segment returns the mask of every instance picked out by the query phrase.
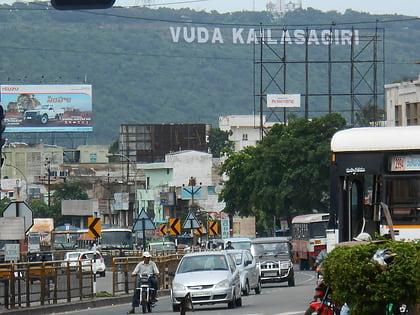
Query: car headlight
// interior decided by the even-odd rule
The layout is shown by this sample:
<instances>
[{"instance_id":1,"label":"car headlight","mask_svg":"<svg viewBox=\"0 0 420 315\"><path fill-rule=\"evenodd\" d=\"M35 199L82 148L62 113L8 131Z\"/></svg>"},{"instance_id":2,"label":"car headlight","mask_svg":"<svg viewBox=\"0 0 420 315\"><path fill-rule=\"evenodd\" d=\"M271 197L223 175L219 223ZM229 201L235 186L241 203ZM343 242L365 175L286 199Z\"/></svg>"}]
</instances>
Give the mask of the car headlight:
<instances>
[{"instance_id":1,"label":"car headlight","mask_svg":"<svg viewBox=\"0 0 420 315\"><path fill-rule=\"evenodd\" d=\"M283 269L287 269L291 267L291 262L282 262L281 265L281 267L279 268Z\"/></svg>"},{"instance_id":2,"label":"car headlight","mask_svg":"<svg viewBox=\"0 0 420 315\"><path fill-rule=\"evenodd\" d=\"M172 283L172 289L175 291L185 291L186 289L186 288L183 284L179 283L174 283L176 282Z\"/></svg>"},{"instance_id":3,"label":"car headlight","mask_svg":"<svg viewBox=\"0 0 420 315\"><path fill-rule=\"evenodd\" d=\"M229 280L225 279L226 280L221 281L214 286L216 288L226 288L230 287L230 283Z\"/></svg>"}]
</instances>

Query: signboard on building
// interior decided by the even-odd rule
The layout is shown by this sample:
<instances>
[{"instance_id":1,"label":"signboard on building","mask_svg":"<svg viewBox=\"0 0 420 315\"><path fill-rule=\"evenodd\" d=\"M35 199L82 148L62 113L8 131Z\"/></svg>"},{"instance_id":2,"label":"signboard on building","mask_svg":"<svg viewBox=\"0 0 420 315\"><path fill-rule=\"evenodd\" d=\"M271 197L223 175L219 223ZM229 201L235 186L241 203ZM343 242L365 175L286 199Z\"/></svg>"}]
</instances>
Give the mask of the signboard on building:
<instances>
[{"instance_id":1,"label":"signboard on building","mask_svg":"<svg viewBox=\"0 0 420 315\"><path fill-rule=\"evenodd\" d=\"M4 260L7 261L19 261L20 259L20 244L5 244L5 250L4 254L5 254Z\"/></svg>"},{"instance_id":2,"label":"signboard on building","mask_svg":"<svg viewBox=\"0 0 420 315\"><path fill-rule=\"evenodd\" d=\"M267 94L267 106L268 108L289 107L300 107L300 94Z\"/></svg>"},{"instance_id":3,"label":"signboard on building","mask_svg":"<svg viewBox=\"0 0 420 315\"><path fill-rule=\"evenodd\" d=\"M115 199L114 206L114 210L128 210L129 208L129 193L114 193L114 201Z\"/></svg>"},{"instance_id":4,"label":"signboard on building","mask_svg":"<svg viewBox=\"0 0 420 315\"><path fill-rule=\"evenodd\" d=\"M244 237L255 238L256 234L256 230L255 217L242 217L234 216L232 222L233 220L233 236L239 236Z\"/></svg>"},{"instance_id":5,"label":"signboard on building","mask_svg":"<svg viewBox=\"0 0 420 315\"><path fill-rule=\"evenodd\" d=\"M0 240L23 240L25 237L25 224L24 226L25 218L23 217L0 217Z\"/></svg>"},{"instance_id":6,"label":"signboard on building","mask_svg":"<svg viewBox=\"0 0 420 315\"><path fill-rule=\"evenodd\" d=\"M1 100L5 113L6 132L70 132L74 131L79 132L85 132L92 131L92 85L1 85Z\"/></svg>"},{"instance_id":7,"label":"signboard on building","mask_svg":"<svg viewBox=\"0 0 420 315\"><path fill-rule=\"evenodd\" d=\"M391 171L419 171L420 169L420 155L407 155L405 156L395 156L391 157Z\"/></svg>"}]
</instances>

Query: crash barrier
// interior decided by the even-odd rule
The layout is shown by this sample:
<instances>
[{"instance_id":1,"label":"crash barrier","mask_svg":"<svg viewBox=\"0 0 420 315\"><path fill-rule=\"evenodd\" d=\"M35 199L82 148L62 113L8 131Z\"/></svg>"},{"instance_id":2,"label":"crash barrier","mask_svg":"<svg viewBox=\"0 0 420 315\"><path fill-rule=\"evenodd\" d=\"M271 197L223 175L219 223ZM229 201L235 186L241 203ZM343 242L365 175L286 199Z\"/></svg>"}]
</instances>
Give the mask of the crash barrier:
<instances>
[{"instance_id":1,"label":"crash barrier","mask_svg":"<svg viewBox=\"0 0 420 315\"><path fill-rule=\"evenodd\" d=\"M46 261L44 262L25 262L0 264L0 309L12 309L79 301L84 301L96 298L96 282L98 276L93 273L92 265L86 266L86 262L78 261ZM136 284L136 278L130 276L136 265L142 260L142 254L140 250L131 256L124 257L120 255L114 256L108 255L107 273L106 280L112 283L112 292L107 292L115 296L133 294ZM161 275L157 278L159 290L170 288L171 279L170 274L174 272L180 259L185 253L162 253L152 257L159 269Z\"/></svg>"},{"instance_id":2,"label":"crash barrier","mask_svg":"<svg viewBox=\"0 0 420 315\"><path fill-rule=\"evenodd\" d=\"M0 264L0 306L7 309L12 309L22 307L28 307L49 304L55 304L59 301L68 302L85 299L93 297L93 284L94 276L92 272L91 266L82 265L81 261L75 265L69 266L67 262L61 261L49 261L47 262L26 262L18 263Z\"/></svg>"}]
</instances>

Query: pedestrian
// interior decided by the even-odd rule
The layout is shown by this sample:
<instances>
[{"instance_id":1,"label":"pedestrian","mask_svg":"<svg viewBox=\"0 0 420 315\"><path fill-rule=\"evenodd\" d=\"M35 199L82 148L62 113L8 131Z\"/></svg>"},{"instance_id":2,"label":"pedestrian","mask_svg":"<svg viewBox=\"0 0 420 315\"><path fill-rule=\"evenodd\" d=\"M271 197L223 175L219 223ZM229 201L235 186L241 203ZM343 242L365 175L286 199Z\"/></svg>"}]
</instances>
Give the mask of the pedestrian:
<instances>
[{"instance_id":1,"label":"pedestrian","mask_svg":"<svg viewBox=\"0 0 420 315\"><path fill-rule=\"evenodd\" d=\"M226 244L225 250L226 249L234 249L234 247L232 245L231 241L228 241Z\"/></svg>"},{"instance_id":2,"label":"pedestrian","mask_svg":"<svg viewBox=\"0 0 420 315\"><path fill-rule=\"evenodd\" d=\"M153 302L157 302L157 281L156 277L159 276L159 271L157 266L154 261L151 261L151 254L145 250L143 253L143 261L139 262L136 266L131 275L133 277L141 276L143 274L149 275L149 281L150 285L154 290L154 295L152 298ZM132 300L132 307L127 314L135 314L135 307L139 307L139 299L137 289L135 289ZM138 287L140 286L140 282L137 286Z\"/></svg>"}]
</instances>

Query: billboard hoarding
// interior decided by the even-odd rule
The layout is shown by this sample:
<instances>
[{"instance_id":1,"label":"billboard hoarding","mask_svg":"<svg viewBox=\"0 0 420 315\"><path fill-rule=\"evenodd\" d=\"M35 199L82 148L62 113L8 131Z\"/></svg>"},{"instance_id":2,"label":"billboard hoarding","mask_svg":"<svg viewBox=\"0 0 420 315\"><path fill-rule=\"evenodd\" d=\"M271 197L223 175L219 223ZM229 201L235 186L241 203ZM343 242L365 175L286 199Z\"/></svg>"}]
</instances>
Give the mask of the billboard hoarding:
<instances>
[{"instance_id":1,"label":"billboard hoarding","mask_svg":"<svg viewBox=\"0 0 420 315\"><path fill-rule=\"evenodd\" d=\"M1 97L1 102L5 111L5 117L4 121L6 126L5 132L87 132L93 131L92 118L92 85L82 85L0 85Z\"/></svg>"},{"instance_id":2,"label":"billboard hoarding","mask_svg":"<svg viewBox=\"0 0 420 315\"><path fill-rule=\"evenodd\" d=\"M289 107L300 107L300 94L267 94L267 106L268 108Z\"/></svg>"}]
</instances>

